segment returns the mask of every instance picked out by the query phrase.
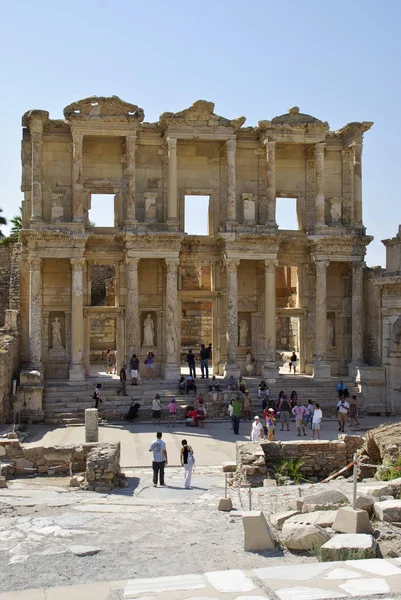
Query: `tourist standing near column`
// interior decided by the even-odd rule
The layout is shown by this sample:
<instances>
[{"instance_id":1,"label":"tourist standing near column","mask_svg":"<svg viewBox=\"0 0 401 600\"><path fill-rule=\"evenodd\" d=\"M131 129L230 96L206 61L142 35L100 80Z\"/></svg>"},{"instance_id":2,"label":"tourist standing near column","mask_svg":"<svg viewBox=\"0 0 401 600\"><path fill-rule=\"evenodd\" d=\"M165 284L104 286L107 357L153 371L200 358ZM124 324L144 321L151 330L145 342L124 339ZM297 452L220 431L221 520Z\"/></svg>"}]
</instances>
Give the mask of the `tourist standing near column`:
<instances>
[{"instance_id":1,"label":"tourist standing near column","mask_svg":"<svg viewBox=\"0 0 401 600\"><path fill-rule=\"evenodd\" d=\"M156 393L152 401L152 423L155 424L157 423L160 424L161 414L161 404L160 395Z\"/></svg>"},{"instance_id":2,"label":"tourist standing near column","mask_svg":"<svg viewBox=\"0 0 401 600\"><path fill-rule=\"evenodd\" d=\"M154 356L153 352L149 351L145 360L145 363L147 371L147 375L150 379L151 376L154 380Z\"/></svg>"},{"instance_id":3,"label":"tourist standing near column","mask_svg":"<svg viewBox=\"0 0 401 600\"><path fill-rule=\"evenodd\" d=\"M204 346L206 345L202 344L201 347L200 354L200 358L201 368L202 378L204 378L206 372L206 378L210 377L209 376L208 366L209 356L209 349Z\"/></svg>"},{"instance_id":4,"label":"tourist standing near column","mask_svg":"<svg viewBox=\"0 0 401 600\"><path fill-rule=\"evenodd\" d=\"M122 396L127 396L126 389L126 370L127 366L128 365L124 364L120 371L120 375L119 373L120 379L121 387L117 389L117 393L118 395L122 392L123 392Z\"/></svg>"},{"instance_id":5,"label":"tourist standing near column","mask_svg":"<svg viewBox=\"0 0 401 600\"><path fill-rule=\"evenodd\" d=\"M133 354L130 361L131 376L132 384L130 385L137 385L138 374L139 366L139 360L136 355L137 354Z\"/></svg>"},{"instance_id":6,"label":"tourist standing near column","mask_svg":"<svg viewBox=\"0 0 401 600\"><path fill-rule=\"evenodd\" d=\"M162 439L162 432L157 432L155 439L150 446L149 451L153 453L153 459L152 463L153 473L153 483L154 487L157 487L158 479L159 478L161 486L165 486L164 477L164 473L165 467L168 463L168 459L166 447L165 443Z\"/></svg>"},{"instance_id":7,"label":"tourist standing near column","mask_svg":"<svg viewBox=\"0 0 401 600\"><path fill-rule=\"evenodd\" d=\"M94 388L93 398L95 401L95 408L97 409L100 403L102 403L101 397L101 393L100 391L102 386L101 383L97 383L95 389Z\"/></svg>"},{"instance_id":8,"label":"tourist standing near column","mask_svg":"<svg viewBox=\"0 0 401 600\"><path fill-rule=\"evenodd\" d=\"M192 352L192 349L190 349L186 357L186 360L188 364L189 369L189 373L195 380L196 376L196 373L195 356Z\"/></svg>"},{"instance_id":9,"label":"tourist standing near column","mask_svg":"<svg viewBox=\"0 0 401 600\"><path fill-rule=\"evenodd\" d=\"M312 420L312 435L314 440L315 438L315 432L317 435L317 437L320 441L320 430L322 418L322 411L320 408L320 404L317 402L315 402Z\"/></svg>"},{"instance_id":10,"label":"tourist standing near column","mask_svg":"<svg viewBox=\"0 0 401 600\"><path fill-rule=\"evenodd\" d=\"M191 483L192 472L195 461L193 452L192 447L188 445L187 440L183 439L182 442L182 446L180 454L181 464L184 468L184 486L186 489L190 489Z\"/></svg>"}]
</instances>

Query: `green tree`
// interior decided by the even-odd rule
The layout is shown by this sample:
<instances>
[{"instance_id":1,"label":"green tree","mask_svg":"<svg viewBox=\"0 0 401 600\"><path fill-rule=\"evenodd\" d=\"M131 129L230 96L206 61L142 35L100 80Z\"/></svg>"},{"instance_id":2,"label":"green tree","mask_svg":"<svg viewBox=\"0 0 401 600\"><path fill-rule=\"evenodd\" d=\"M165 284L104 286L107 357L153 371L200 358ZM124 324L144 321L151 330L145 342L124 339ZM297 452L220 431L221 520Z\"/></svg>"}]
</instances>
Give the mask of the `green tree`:
<instances>
[{"instance_id":1,"label":"green tree","mask_svg":"<svg viewBox=\"0 0 401 600\"><path fill-rule=\"evenodd\" d=\"M7 222L6 218L1 215L1 214L3 211L2 207L1 209L0 207L0 227L7 224ZM4 237L4 234L3 234L0 229L0 238Z\"/></svg>"},{"instance_id":2,"label":"green tree","mask_svg":"<svg viewBox=\"0 0 401 600\"><path fill-rule=\"evenodd\" d=\"M19 207L19 214L13 217L10 221L12 225L10 233L12 236L16 236L23 227L22 224L22 207Z\"/></svg>"}]
</instances>

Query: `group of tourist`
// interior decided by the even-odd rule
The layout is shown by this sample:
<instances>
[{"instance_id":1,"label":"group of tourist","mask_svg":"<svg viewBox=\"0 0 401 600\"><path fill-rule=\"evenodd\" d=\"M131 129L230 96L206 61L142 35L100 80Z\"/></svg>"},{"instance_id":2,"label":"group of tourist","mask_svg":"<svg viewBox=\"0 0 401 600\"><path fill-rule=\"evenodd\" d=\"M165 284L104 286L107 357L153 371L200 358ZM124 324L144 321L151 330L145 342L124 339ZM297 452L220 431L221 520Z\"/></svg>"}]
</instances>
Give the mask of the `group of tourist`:
<instances>
[{"instance_id":1,"label":"group of tourist","mask_svg":"<svg viewBox=\"0 0 401 600\"><path fill-rule=\"evenodd\" d=\"M196 358L200 359L201 378L209 378L209 362L212 358L212 345L210 342L207 347L202 343L198 355L195 355L190 348L186 356L186 361L188 365L189 369L190 375L193 379L196 379Z\"/></svg>"}]
</instances>

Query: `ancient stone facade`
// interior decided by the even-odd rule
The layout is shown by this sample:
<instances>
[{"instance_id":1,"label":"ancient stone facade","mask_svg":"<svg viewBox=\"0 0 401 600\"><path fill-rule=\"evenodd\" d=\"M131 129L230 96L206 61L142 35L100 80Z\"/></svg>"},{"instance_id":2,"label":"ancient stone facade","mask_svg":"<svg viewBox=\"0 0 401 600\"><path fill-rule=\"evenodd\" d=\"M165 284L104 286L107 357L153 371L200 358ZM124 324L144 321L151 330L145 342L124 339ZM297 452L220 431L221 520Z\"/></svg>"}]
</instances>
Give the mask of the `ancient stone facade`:
<instances>
[{"instance_id":1,"label":"ancient stone facade","mask_svg":"<svg viewBox=\"0 0 401 600\"><path fill-rule=\"evenodd\" d=\"M260 121L256 127L244 127L245 118L227 119L214 114L214 104L200 100L182 112L162 114L157 123L145 123L143 110L118 98L91 97L74 103L64 109L65 120L50 120L48 111L32 110L23 116L22 164L23 220L21 266L21 318L30 326L21 330L21 361L43 376L82 380L107 347L116 348L120 363L134 351L143 359L151 348L155 354L158 373L174 379L180 370L180 348L202 342L213 344L213 372L243 374L248 347L256 359L255 374L277 376L279 350L296 348L300 358L300 370L317 378L352 373L363 364L363 280L365 248L370 241L362 222L361 171L362 136L372 123L351 123L337 131L330 131L328 124L294 109L269 121ZM185 195L209 196L209 236L189 236L184 232ZM114 194L114 221L109 228L95 228L88 218L92 196L97 193ZM280 231L276 223L276 206L281 198L297 198L298 231ZM144 338L145 319L152 319L152 336Z\"/></svg>"}]
</instances>

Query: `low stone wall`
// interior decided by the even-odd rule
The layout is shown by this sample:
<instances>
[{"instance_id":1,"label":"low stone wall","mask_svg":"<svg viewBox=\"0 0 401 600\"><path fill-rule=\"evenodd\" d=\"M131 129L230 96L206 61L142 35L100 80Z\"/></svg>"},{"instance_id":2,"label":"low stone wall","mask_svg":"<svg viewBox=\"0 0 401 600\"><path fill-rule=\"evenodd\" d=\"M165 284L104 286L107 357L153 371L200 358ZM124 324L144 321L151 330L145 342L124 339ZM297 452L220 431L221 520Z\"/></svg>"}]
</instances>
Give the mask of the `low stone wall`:
<instances>
[{"instance_id":1,"label":"low stone wall","mask_svg":"<svg viewBox=\"0 0 401 600\"><path fill-rule=\"evenodd\" d=\"M255 442L236 442L236 457L237 469L234 477L237 484L248 483L252 486L263 486L263 481L280 462L286 459L295 459L304 461L301 470L304 477L322 480L351 462L354 452L363 445L365 439L360 436L350 436L344 435L333 441L311 441L265 442L261 443Z\"/></svg>"},{"instance_id":2,"label":"low stone wall","mask_svg":"<svg viewBox=\"0 0 401 600\"><path fill-rule=\"evenodd\" d=\"M12 390L13 374L18 372L19 352L19 339L15 334L13 327L17 321L17 312L6 310L6 323L4 328L0 329L0 423L5 423L12 418ZM12 322L15 316L15 323Z\"/></svg>"},{"instance_id":3,"label":"low stone wall","mask_svg":"<svg viewBox=\"0 0 401 600\"><path fill-rule=\"evenodd\" d=\"M121 473L120 464L120 442L102 443L88 443L77 445L62 445L43 447L22 447L18 439L0 439L0 459L3 464L3 469L6 473L21 476L33 474L69 475L71 466L71 473L85 473L85 480L80 487L90 490L100 492L108 491L122 484L124 477Z\"/></svg>"}]
</instances>

